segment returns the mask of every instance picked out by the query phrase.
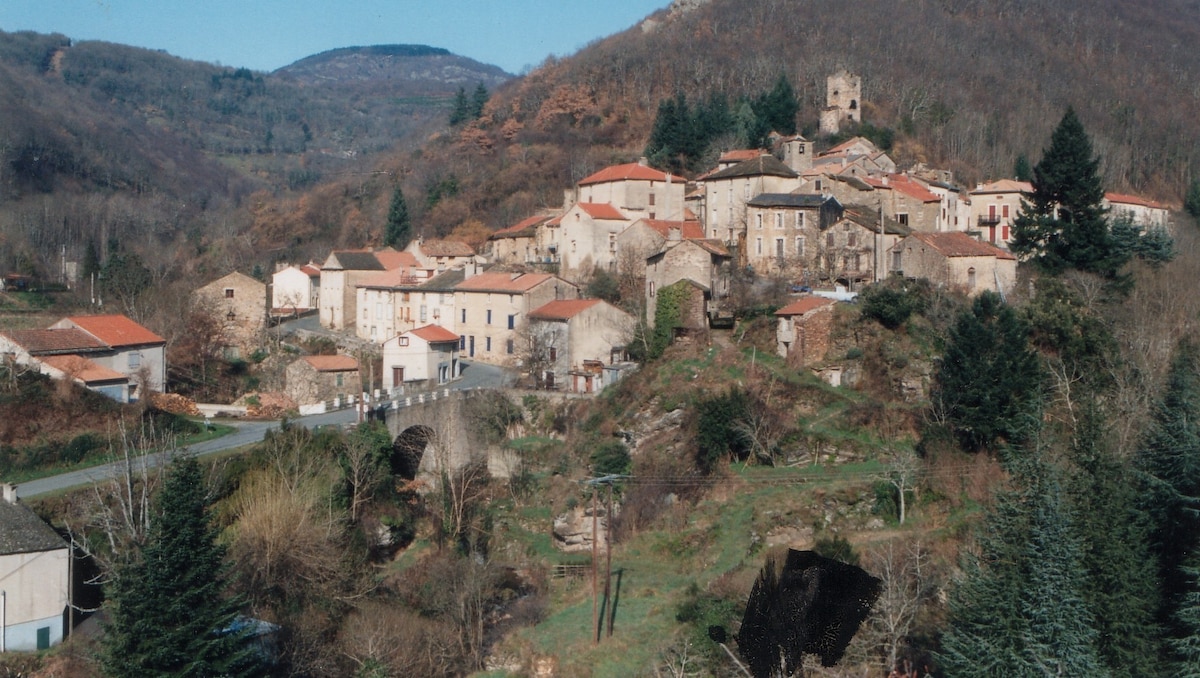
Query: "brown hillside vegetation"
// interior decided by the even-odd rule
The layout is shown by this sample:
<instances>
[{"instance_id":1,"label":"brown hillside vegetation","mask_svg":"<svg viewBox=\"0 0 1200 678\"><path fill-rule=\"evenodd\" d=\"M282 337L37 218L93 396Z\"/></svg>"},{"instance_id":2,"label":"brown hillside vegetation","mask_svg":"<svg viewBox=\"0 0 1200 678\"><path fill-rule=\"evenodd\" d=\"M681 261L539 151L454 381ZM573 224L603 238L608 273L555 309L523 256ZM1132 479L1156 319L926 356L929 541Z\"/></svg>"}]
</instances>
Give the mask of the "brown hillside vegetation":
<instances>
[{"instance_id":1,"label":"brown hillside vegetation","mask_svg":"<svg viewBox=\"0 0 1200 678\"><path fill-rule=\"evenodd\" d=\"M429 235L445 235L470 218L493 228L508 225L538 209L561 205L561 190L604 165L636 159L645 145L659 100L683 91L694 101L716 91L733 98L766 92L782 72L790 79L800 100L799 127L811 136L825 96L825 77L844 67L863 76L866 121L898 132L893 152L902 166L920 161L953 169L963 184L1010 175L1020 154L1035 161L1065 107L1073 105L1093 136L1107 186L1178 202L1200 160L1200 130L1191 111L1200 95L1200 56L1186 47L1200 38L1200 11L1192 3L1169 1L1130 4L1107 0L1079 4L1053 1L986 3L911 2L799 3L784 0L714 1L690 11L658 15L654 28L637 27L593 44L568 59L554 60L498 90L480 121L432 136L419 153L399 153L383 164L379 184L401 183L421 228ZM341 182L342 205L368 215L381 215L389 190L367 188L358 177ZM428 206L421 198L448 175L457 179L459 193ZM305 218L297 211L289 219L304 231ZM345 226L324 234L330 240L345 235Z\"/></svg>"}]
</instances>

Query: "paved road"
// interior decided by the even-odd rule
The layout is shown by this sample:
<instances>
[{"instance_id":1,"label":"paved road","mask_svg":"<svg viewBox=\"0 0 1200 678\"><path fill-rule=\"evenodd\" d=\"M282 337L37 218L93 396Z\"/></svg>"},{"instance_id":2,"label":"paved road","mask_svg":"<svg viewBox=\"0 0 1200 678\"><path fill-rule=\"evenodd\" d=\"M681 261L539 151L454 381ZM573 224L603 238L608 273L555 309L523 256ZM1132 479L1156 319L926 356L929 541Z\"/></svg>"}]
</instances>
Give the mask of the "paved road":
<instances>
[{"instance_id":1,"label":"paved road","mask_svg":"<svg viewBox=\"0 0 1200 678\"><path fill-rule=\"evenodd\" d=\"M52 493L113 478L121 472L122 463L111 463L30 481L18 485L18 497L29 498L44 494ZM231 421L226 423L238 429L229 435L183 448L198 456L202 456L254 444L262 440L267 430L279 428L279 421L255 421L251 422ZM452 390L460 390L480 388L503 388L511 385L515 379L511 373L499 367L477 363L464 362L462 377L448 386ZM342 425L356 422L358 416L355 408L291 419L291 422L310 428L328 425ZM147 460L150 468L164 462L165 453L161 452L153 455Z\"/></svg>"}]
</instances>

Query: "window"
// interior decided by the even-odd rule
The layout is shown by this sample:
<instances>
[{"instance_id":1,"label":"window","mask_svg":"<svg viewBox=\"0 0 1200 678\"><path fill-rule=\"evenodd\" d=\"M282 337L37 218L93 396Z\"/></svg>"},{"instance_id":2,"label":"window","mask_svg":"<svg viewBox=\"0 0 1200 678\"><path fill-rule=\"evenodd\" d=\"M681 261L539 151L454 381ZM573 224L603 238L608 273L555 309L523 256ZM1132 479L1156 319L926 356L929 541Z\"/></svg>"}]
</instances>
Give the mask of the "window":
<instances>
[{"instance_id":1,"label":"window","mask_svg":"<svg viewBox=\"0 0 1200 678\"><path fill-rule=\"evenodd\" d=\"M828 231L826 239L826 247L831 248L835 246L835 235L832 231Z\"/></svg>"},{"instance_id":2,"label":"window","mask_svg":"<svg viewBox=\"0 0 1200 678\"><path fill-rule=\"evenodd\" d=\"M761 256L762 252L762 238L756 238L756 254Z\"/></svg>"},{"instance_id":3,"label":"window","mask_svg":"<svg viewBox=\"0 0 1200 678\"><path fill-rule=\"evenodd\" d=\"M909 224L909 215L906 213L902 213L897 215L897 219L900 224L906 226Z\"/></svg>"},{"instance_id":4,"label":"window","mask_svg":"<svg viewBox=\"0 0 1200 678\"><path fill-rule=\"evenodd\" d=\"M1005 219L1009 217L1009 205L1006 204L1002 206L1002 215Z\"/></svg>"},{"instance_id":5,"label":"window","mask_svg":"<svg viewBox=\"0 0 1200 678\"><path fill-rule=\"evenodd\" d=\"M549 362L557 362L557 351L556 347L549 347Z\"/></svg>"},{"instance_id":6,"label":"window","mask_svg":"<svg viewBox=\"0 0 1200 678\"><path fill-rule=\"evenodd\" d=\"M234 288L224 288L224 297L228 299L234 299Z\"/></svg>"},{"instance_id":7,"label":"window","mask_svg":"<svg viewBox=\"0 0 1200 678\"><path fill-rule=\"evenodd\" d=\"M648 198L648 205L653 206L656 204L655 199L656 201L656 197L654 193L649 193Z\"/></svg>"},{"instance_id":8,"label":"window","mask_svg":"<svg viewBox=\"0 0 1200 678\"><path fill-rule=\"evenodd\" d=\"M784 238L776 238L775 242L776 256L777 258L782 259L784 256Z\"/></svg>"},{"instance_id":9,"label":"window","mask_svg":"<svg viewBox=\"0 0 1200 678\"><path fill-rule=\"evenodd\" d=\"M465 323L466 323L466 309L464 308L465 309L461 309L461 318L460 322Z\"/></svg>"},{"instance_id":10,"label":"window","mask_svg":"<svg viewBox=\"0 0 1200 678\"><path fill-rule=\"evenodd\" d=\"M419 318L421 322L426 322L427 316L427 306L421 305L419 308Z\"/></svg>"},{"instance_id":11,"label":"window","mask_svg":"<svg viewBox=\"0 0 1200 678\"><path fill-rule=\"evenodd\" d=\"M464 335L460 336L459 346L459 351L465 350L466 346L466 337L467 336Z\"/></svg>"},{"instance_id":12,"label":"window","mask_svg":"<svg viewBox=\"0 0 1200 678\"><path fill-rule=\"evenodd\" d=\"M405 347L409 346L409 337L403 336L398 337L398 346Z\"/></svg>"},{"instance_id":13,"label":"window","mask_svg":"<svg viewBox=\"0 0 1200 678\"><path fill-rule=\"evenodd\" d=\"M1002 229L1002 239L1005 241L1009 240L1009 225L1003 225L1001 231Z\"/></svg>"},{"instance_id":14,"label":"window","mask_svg":"<svg viewBox=\"0 0 1200 678\"><path fill-rule=\"evenodd\" d=\"M516 314L509 314L507 320L507 329L511 330L515 328L515 320Z\"/></svg>"},{"instance_id":15,"label":"window","mask_svg":"<svg viewBox=\"0 0 1200 678\"><path fill-rule=\"evenodd\" d=\"M403 292L401 295L402 301L406 302L410 301L410 293L408 292Z\"/></svg>"},{"instance_id":16,"label":"window","mask_svg":"<svg viewBox=\"0 0 1200 678\"><path fill-rule=\"evenodd\" d=\"M782 229L784 221L784 216L782 212L777 212L775 215L775 229Z\"/></svg>"},{"instance_id":17,"label":"window","mask_svg":"<svg viewBox=\"0 0 1200 678\"><path fill-rule=\"evenodd\" d=\"M139 352L131 352L128 357L128 365L131 370L135 370L140 368L141 356Z\"/></svg>"},{"instance_id":18,"label":"window","mask_svg":"<svg viewBox=\"0 0 1200 678\"><path fill-rule=\"evenodd\" d=\"M968 289L974 289L976 285L976 271L974 267L968 268L967 277L967 285Z\"/></svg>"},{"instance_id":19,"label":"window","mask_svg":"<svg viewBox=\"0 0 1200 678\"><path fill-rule=\"evenodd\" d=\"M848 233L847 236L847 246L852 247L856 246L857 242L856 233Z\"/></svg>"},{"instance_id":20,"label":"window","mask_svg":"<svg viewBox=\"0 0 1200 678\"><path fill-rule=\"evenodd\" d=\"M492 317L492 310L488 309L487 311L486 309L486 317L485 324L487 325L491 325Z\"/></svg>"},{"instance_id":21,"label":"window","mask_svg":"<svg viewBox=\"0 0 1200 678\"><path fill-rule=\"evenodd\" d=\"M335 383L337 387L344 387L344 375L341 373L337 373L335 377Z\"/></svg>"},{"instance_id":22,"label":"window","mask_svg":"<svg viewBox=\"0 0 1200 678\"><path fill-rule=\"evenodd\" d=\"M802 235L795 238L795 251L797 256L803 256L805 253L805 239Z\"/></svg>"},{"instance_id":23,"label":"window","mask_svg":"<svg viewBox=\"0 0 1200 678\"><path fill-rule=\"evenodd\" d=\"M899 251L894 251L893 253L892 270L897 271L902 271L902 253Z\"/></svg>"},{"instance_id":24,"label":"window","mask_svg":"<svg viewBox=\"0 0 1200 678\"><path fill-rule=\"evenodd\" d=\"M510 338L506 340L506 354L510 355L514 354L514 340Z\"/></svg>"},{"instance_id":25,"label":"window","mask_svg":"<svg viewBox=\"0 0 1200 678\"><path fill-rule=\"evenodd\" d=\"M655 296L655 283L650 281L649 286L649 294L650 298Z\"/></svg>"},{"instance_id":26,"label":"window","mask_svg":"<svg viewBox=\"0 0 1200 678\"><path fill-rule=\"evenodd\" d=\"M751 198L750 194L751 188L749 179L744 183L744 200L748 201Z\"/></svg>"},{"instance_id":27,"label":"window","mask_svg":"<svg viewBox=\"0 0 1200 678\"><path fill-rule=\"evenodd\" d=\"M490 352L491 350L491 337L489 336L485 338L485 351Z\"/></svg>"},{"instance_id":28,"label":"window","mask_svg":"<svg viewBox=\"0 0 1200 678\"><path fill-rule=\"evenodd\" d=\"M763 214L759 213L755 215L756 217L756 229L762 229L763 225Z\"/></svg>"},{"instance_id":29,"label":"window","mask_svg":"<svg viewBox=\"0 0 1200 678\"><path fill-rule=\"evenodd\" d=\"M797 211L795 215L795 224L797 228L804 228L806 225L806 218L805 213L801 211Z\"/></svg>"}]
</instances>

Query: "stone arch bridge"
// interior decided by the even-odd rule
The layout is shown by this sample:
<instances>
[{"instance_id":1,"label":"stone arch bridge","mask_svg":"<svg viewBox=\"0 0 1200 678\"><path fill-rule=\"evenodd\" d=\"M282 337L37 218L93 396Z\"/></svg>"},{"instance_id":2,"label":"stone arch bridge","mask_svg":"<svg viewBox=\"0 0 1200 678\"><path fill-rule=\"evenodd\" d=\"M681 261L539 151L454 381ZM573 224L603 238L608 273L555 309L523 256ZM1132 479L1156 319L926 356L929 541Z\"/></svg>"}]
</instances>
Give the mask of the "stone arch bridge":
<instances>
[{"instance_id":1,"label":"stone arch bridge","mask_svg":"<svg viewBox=\"0 0 1200 678\"><path fill-rule=\"evenodd\" d=\"M391 401L370 411L370 419L384 421L393 440L393 471L409 479L424 478L436 481L444 472L453 473L477 464L486 464L493 475L507 475L504 455L499 452L499 441L503 440L507 424L505 413L519 411L503 390L494 389L456 390L445 389Z\"/></svg>"}]
</instances>

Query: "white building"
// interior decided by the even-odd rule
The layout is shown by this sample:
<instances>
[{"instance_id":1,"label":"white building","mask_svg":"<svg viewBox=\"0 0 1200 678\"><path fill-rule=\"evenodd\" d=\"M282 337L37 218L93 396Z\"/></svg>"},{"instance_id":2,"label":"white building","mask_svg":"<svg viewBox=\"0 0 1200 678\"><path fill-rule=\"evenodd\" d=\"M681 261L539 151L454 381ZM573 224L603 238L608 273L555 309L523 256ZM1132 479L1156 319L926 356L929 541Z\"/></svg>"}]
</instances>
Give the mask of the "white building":
<instances>
[{"instance_id":1,"label":"white building","mask_svg":"<svg viewBox=\"0 0 1200 678\"><path fill-rule=\"evenodd\" d=\"M18 501L15 486L6 484L0 487L0 580L0 617L3 628L0 637L0 651L29 651L46 649L61 642L65 635L71 566L71 554L68 544L48 525L33 512Z\"/></svg>"},{"instance_id":2,"label":"white building","mask_svg":"<svg viewBox=\"0 0 1200 678\"><path fill-rule=\"evenodd\" d=\"M385 390L390 391L402 386L413 384L441 385L457 378L460 374L459 353L460 335L438 325L431 324L401 333L383 343L383 366L382 385Z\"/></svg>"}]
</instances>

